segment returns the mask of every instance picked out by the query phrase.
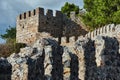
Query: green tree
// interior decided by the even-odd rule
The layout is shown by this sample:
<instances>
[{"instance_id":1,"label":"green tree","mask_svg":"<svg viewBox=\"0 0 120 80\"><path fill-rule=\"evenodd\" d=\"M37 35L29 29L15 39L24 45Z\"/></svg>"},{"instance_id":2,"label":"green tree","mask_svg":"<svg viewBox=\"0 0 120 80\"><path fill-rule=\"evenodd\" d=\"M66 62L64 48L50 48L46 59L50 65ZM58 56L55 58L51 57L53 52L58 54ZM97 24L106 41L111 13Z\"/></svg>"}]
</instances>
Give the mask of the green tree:
<instances>
[{"instance_id":1,"label":"green tree","mask_svg":"<svg viewBox=\"0 0 120 80\"><path fill-rule=\"evenodd\" d=\"M12 53L17 53L21 50L19 49L26 46L27 45L20 43L16 43L16 27L8 27L10 28L6 29L6 33L2 35L0 35L1 37L2 38L6 40L6 43L4 44L0 44L0 53L1 51L0 56L1 56L5 57L4 56L6 57L10 55ZM2 48L3 48L3 49L2 50ZM6 49L6 50L5 51L5 49Z\"/></svg>"},{"instance_id":2,"label":"green tree","mask_svg":"<svg viewBox=\"0 0 120 80\"><path fill-rule=\"evenodd\" d=\"M119 20L120 12L120 0L84 0L84 7L86 11L86 14L83 16L84 22L86 25L90 26L91 29L94 29L100 27L104 25L113 23L117 24L120 23L120 18Z\"/></svg>"},{"instance_id":3,"label":"green tree","mask_svg":"<svg viewBox=\"0 0 120 80\"><path fill-rule=\"evenodd\" d=\"M74 4L73 3L71 4L67 2L66 2L62 8L61 7L61 11L67 15L69 18L70 14L71 11L75 11L77 15L79 12L79 6L77 6Z\"/></svg>"},{"instance_id":4,"label":"green tree","mask_svg":"<svg viewBox=\"0 0 120 80\"><path fill-rule=\"evenodd\" d=\"M6 29L6 34L1 35L2 38L6 40L12 39L16 39L16 28L14 27L8 27L10 28Z\"/></svg>"}]
</instances>

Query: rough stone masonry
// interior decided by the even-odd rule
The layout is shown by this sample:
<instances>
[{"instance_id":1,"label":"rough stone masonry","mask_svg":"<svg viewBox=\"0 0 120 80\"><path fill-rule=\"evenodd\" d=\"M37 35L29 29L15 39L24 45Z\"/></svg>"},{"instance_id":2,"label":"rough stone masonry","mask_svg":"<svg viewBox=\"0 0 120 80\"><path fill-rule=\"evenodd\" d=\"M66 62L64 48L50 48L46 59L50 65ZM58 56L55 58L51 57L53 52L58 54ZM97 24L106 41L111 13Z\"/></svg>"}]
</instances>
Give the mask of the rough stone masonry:
<instances>
[{"instance_id":1,"label":"rough stone masonry","mask_svg":"<svg viewBox=\"0 0 120 80\"><path fill-rule=\"evenodd\" d=\"M13 53L10 57L6 58L0 58L0 80L119 80L120 78L120 61L119 44L116 38L111 37L99 36L94 40L94 41L90 39L85 38L81 39L78 39L73 47L75 49L73 50L72 50L68 47L59 45L58 42L51 38L43 38L36 41L33 46L29 47L22 48L20 52L17 54Z\"/></svg>"},{"instance_id":2,"label":"rough stone masonry","mask_svg":"<svg viewBox=\"0 0 120 80\"><path fill-rule=\"evenodd\" d=\"M85 35L87 32L86 30L82 28L80 23L76 17L75 16L75 12L71 13L71 18L66 18L68 17L61 12L62 11L57 11L55 12L55 16L53 16L53 11L49 9L46 11L46 15L43 8L38 8L36 9L35 9L31 11L24 12L24 13L19 15L17 18L16 27L17 25L17 35L16 33L17 42L20 43L32 44L38 39L40 38L38 37L42 37L41 34L43 32L48 33L52 36L56 38L58 38L58 42L61 43L61 39L62 37L66 37L66 42L69 42L69 37L74 36L75 36L77 40L77 37L81 35Z\"/></svg>"},{"instance_id":3,"label":"rough stone masonry","mask_svg":"<svg viewBox=\"0 0 120 80\"><path fill-rule=\"evenodd\" d=\"M120 32L120 25L112 26L112 29L110 26L112 25L108 25L107 24L108 28L104 27L106 29L96 30L94 32L94 37L90 32L90 35L87 34L86 37L78 37L77 41L75 41L74 45L60 45L59 42L54 39L55 36L51 37L49 36L53 36L46 33L46 38L40 36L38 37L35 36L38 31L45 27L40 26L38 27L39 20L40 15L35 15L37 14L36 12L43 14L43 12L39 12L39 7L38 9L33 11L33 13L29 11L28 13L25 13L19 16L19 19L17 19L17 38L18 42L24 42L28 44L33 41L33 44L24 48L21 48L20 52L18 53L14 53L7 58L0 58L0 80L119 80L120 78L120 46L119 48L120 38L119 34ZM50 17L51 12L52 11L48 11ZM45 19L49 20L46 18L42 18L40 19ZM47 31L48 27L44 29ZM50 21L51 25L53 24ZM30 25L31 26L26 26L26 25ZM37 38L35 41L33 40ZM41 35L42 33L38 34ZM25 34L22 33L26 32L25 33ZM40 20L43 21L45 20ZM39 24L42 25L44 24ZM108 34L106 35L103 34Z\"/></svg>"}]
</instances>

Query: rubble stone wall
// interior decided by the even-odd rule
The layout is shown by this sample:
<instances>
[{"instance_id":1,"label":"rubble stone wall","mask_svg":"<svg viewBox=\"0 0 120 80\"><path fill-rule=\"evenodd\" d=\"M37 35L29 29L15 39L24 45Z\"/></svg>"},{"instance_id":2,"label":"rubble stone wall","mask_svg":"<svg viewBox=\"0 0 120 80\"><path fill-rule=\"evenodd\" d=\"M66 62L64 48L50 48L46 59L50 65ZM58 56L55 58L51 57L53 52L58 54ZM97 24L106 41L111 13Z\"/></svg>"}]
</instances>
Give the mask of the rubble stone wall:
<instances>
[{"instance_id":1,"label":"rubble stone wall","mask_svg":"<svg viewBox=\"0 0 120 80\"><path fill-rule=\"evenodd\" d=\"M75 44L72 48L64 46L60 46L55 40L50 38L46 38L40 39L35 42L33 46L29 47L21 48L21 51L17 54L13 54L9 57L5 59L6 58L1 58L0 61L0 80L119 80L120 78L120 63L119 44L117 38L111 37L107 37L99 36L94 40L88 39L86 38L78 39Z\"/></svg>"},{"instance_id":2,"label":"rubble stone wall","mask_svg":"<svg viewBox=\"0 0 120 80\"><path fill-rule=\"evenodd\" d=\"M45 9L41 8L34 9L36 10L25 12L24 14L20 14L17 19L17 41L20 43L24 43L28 44L33 43L33 45L28 47L22 48L18 54L13 53L10 57L6 58L0 58L0 80L119 80L120 78L120 51L119 47L120 39L120 25L117 25L111 24L95 30L93 32L89 32L85 37L80 36L80 34L84 35L87 31L80 33L82 29L79 24L76 23L76 19L73 13L72 16L71 14L72 19L69 19L64 16L60 11L56 11L56 15L54 17L53 15L53 11L51 10L47 10L46 14L44 14L44 10ZM49 35L45 33L49 33L51 35ZM58 43L60 41L61 45Z\"/></svg>"},{"instance_id":3,"label":"rubble stone wall","mask_svg":"<svg viewBox=\"0 0 120 80\"><path fill-rule=\"evenodd\" d=\"M69 18L60 11L55 11L55 16L53 15L53 11L49 9L47 11L46 9L46 14L43 8L37 8L31 11L25 12L24 13L19 15L17 18L17 37L16 35L17 39L17 42L20 43L24 43L29 44L34 43L38 38L40 33L41 34L43 32L49 33L52 36L56 38L58 38L59 43L61 43L62 42L61 37L65 37L67 38L66 42L69 42L69 37L74 36L75 36L77 40L77 37L81 35L85 35L87 32L86 30L82 29L81 25L76 22L76 21L72 19L74 16L71 17L71 19Z\"/></svg>"},{"instance_id":4,"label":"rubble stone wall","mask_svg":"<svg viewBox=\"0 0 120 80\"><path fill-rule=\"evenodd\" d=\"M93 31L86 34L85 37L90 38L94 40L96 37L97 36L103 36L116 37L119 41L120 39L119 40L120 36L120 25L119 24L117 25L113 24L109 24L109 25L104 26L100 28L96 29Z\"/></svg>"},{"instance_id":5,"label":"rubble stone wall","mask_svg":"<svg viewBox=\"0 0 120 80\"><path fill-rule=\"evenodd\" d=\"M12 71L12 67L11 63L9 63L7 59L1 58L0 59L0 80L11 80Z\"/></svg>"},{"instance_id":6,"label":"rubble stone wall","mask_svg":"<svg viewBox=\"0 0 120 80\"><path fill-rule=\"evenodd\" d=\"M38 13L36 8L36 10L30 11L24 13L19 15L17 18L16 27L17 25L16 31L17 29L16 39L18 43L22 43L20 42L24 43L28 43L26 44L31 43L36 40L37 30L38 32L39 20L39 11Z\"/></svg>"}]
</instances>

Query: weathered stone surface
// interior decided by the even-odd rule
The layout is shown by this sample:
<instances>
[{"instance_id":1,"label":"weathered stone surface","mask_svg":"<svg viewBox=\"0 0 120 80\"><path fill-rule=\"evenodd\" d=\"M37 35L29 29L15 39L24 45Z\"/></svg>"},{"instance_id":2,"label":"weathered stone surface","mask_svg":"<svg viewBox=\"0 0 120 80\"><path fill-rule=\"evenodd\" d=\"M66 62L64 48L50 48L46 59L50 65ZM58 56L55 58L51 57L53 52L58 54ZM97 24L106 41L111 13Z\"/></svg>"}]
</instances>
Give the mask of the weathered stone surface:
<instances>
[{"instance_id":1,"label":"weathered stone surface","mask_svg":"<svg viewBox=\"0 0 120 80\"><path fill-rule=\"evenodd\" d=\"M87 38L92 38L90 39L95 40L97 36L105 36L112 37L116 37L119 43L120 43L120 24L114 25L116 24L110 24L106 25L97 29L93 30L95 31L90 32L85 35Z\"/></svg>"},{"instance_id":2,"label":"weathered stone surface","mask_svg":"<svg viewBox=\"0 0 120 80\"><path fill-rule=\"evenodd\" d=\"M7 61L8 60L4 58L0 58L0 80L10 80L11 78L12 71L12 67L11 64Z\"/></svg>"},{"instance_id":3,"label":"weathered stone surface","mask_svg":"<svg viewBox=\"0 0 120 80\"><path fill-rule=\"evenodd\" d=\"M101 54L105 52L103 51L105 47L105 42L103 38L104 37L98 36L95 40L96 53L95 58L96 56L96 63L98 67L102 65L100 64L104 64L102 63L103 61L101 60L105 59L101 56L103 55Z\"/></svg>"},{"instance_id":4,"label":"weathered stone surface","mask_svg":"<svg viewBox=\"0 0 120 80\"><path fill-rule=\"evenodd\" d=\"M49 39L42 38L44 39L41 39L37 41L36 42L32 47L26 47L21 49L20 53L16 54L15 53L11 55L11 56L7 58L8 61L11 65L12 66L11 71L10 78L8 79L15 80L45 80L43 79L47 80L51 79L56 80L60 80L58 79L62 80L63 76L62 78L63 71L62 73L63 70L61 69L63 69L62 64L62 47L60 47L56 41L48 38ZM0 66L1 67L2 67L2 63L4 62L3 60ZM8 65L4 63L5 66L9 66ZM1 75L2 77L2 72ZM4 79L3 77L2 79ZM6 78L5 80L7 80Z\"/></svg>"},{"instance_id":5,"label":"weathered stone surface","mask_svg":"<svg viewBox=\"0 0 120 80\"><path fill-rule=\"evenodd\" d=\"M63 69L63 79L66 80L79 80L78 77L78 72L79 68L78 63L78 56L76 55L72 52L71 52L70 48L66 47L63 47L63 53L62 57Z\"/></svg>"},{"instance_id":6,"label":"weathered stone surface","mask_svg":"<svg viewBox=\"0 0 120 80\"><path fill-rule=\"evenodd\" d=\"M120 67L119 63L120 64L119 60L120 60L119 48L119 44L117 39L116 38L104 37L101 37L97 38L95 42L96 46L96 55L97 71L97 77L99 80L103 79L106 80L104 79L113 80L119 80L120 78L119 73L120 75L120 69L119 65Z\"/></svg>"},{"instance_id":7,"label":"weathered stone surface","mask_svg":"<svg viewBox=\"0 0 120 80\"><path fill-rule=\"evenodd\" d=\"M15 53L13 54L9 57L7 59L3 58L0 59L0 80L46 80L119 80L120 78L120 63L119 44L118 39L113 37L98 36L95 40L87 39L89 38L79 37L74 46L70 46L68 47L64 46L60 46L54 39L50 38L42 38L36 41L33 46L26 47L21 49L20 53L16 54Z\"/></svg>"},{"instance_id":8,"label":"weathered stone surface","mask_svg":"<svg viewBox=\"0 0 120 80\"><path fill-rule=\"evenodd\" d=\"M63 70L63 76L65 80L70 80L71 70L70 72L71 68L70 70L71 64L70 66L71 62L71 58L70 53L67 47L62 48L64 49L64 51L62 56Z\"/></svg>"},{"instance_id":9,"label":"weathered stone surface","mask_svg":"<svg viewBox=\"0 0 120 80\"><path fill-rule=\"evenodd\" d=\"M44 13L44 9L42 8L37 8L32 11L24 12L24 13L19 15L17 18L17 32L16 36L17 38L17 42L20 43L32 44L38 39L40 38L38 37L47 37L40 34L43 34L44 32L45 36L47 32L48 33L51 34L46 36L51 36L52 36L56 38L58 38L58 42L61 43L62 41L61 42L61 37L65 37L70 38L71 36L75 36L76 38L81 35L85 35L87 32L84 28L83 30L80 23L79 25L80 21L77 17L73 16L72 15L71 19L68 19L66 15L65 15L60 11L56 11L55 14L57 15L53 16L53 11L51 10L47 10L45 15ZM78 19L73 20L72 18L74 17ZM69 42L68 40L65 41Z\"/></svg>"},{"instance_id":10,"label":"weathered stone surface","mask_svg":"<svg viewBox=\"0 0 120 80\"><path fill-rule=\"evenodd\" d=\"M84 80L94 80L95 77L93 72L95 72L95 55L94 57L95 53L94 42L92 40L88 39L84 39L86 38L82 39L81 39L76 42L75 47L76 53L78 57L79 61L79 79Z\"/></svg>"}]
</instances>

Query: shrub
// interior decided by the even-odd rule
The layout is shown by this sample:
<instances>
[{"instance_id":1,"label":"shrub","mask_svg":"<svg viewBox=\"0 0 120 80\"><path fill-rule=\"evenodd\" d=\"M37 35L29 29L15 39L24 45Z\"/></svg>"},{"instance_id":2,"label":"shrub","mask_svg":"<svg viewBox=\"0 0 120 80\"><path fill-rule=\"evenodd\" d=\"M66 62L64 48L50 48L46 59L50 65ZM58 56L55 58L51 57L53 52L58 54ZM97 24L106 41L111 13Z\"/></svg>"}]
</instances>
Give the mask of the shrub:
<instances>
[{"instance_id":1,"label":"shrub","mask_svg":"<svg viewBox=\"0 0 120 80\"><path fill-rule=\"evenodd\" d=\"M19 43L14 43L16 44L11 43L7 44L8 43L4 44L0 44L0 57L7 57L11 55L13 53L19 53L20 52L20 48L22 48L26 46L25 44Z\"/></svg>"},{"instance_id":2,"label":"shrub","mask_svg":"<svg viewBox=\"0 0 120 80\"><path fill-rule=\"evenodd\" d=\"M15 46L15 53L19 53L20 52L20 48L22 48L26 47L26 44L22 43L16 43Z\"/></svg>"},{"instance_id":3,"label":"shrub","mask_svg":"<svg viewBox=\"0 0 120 80\"><path fill-rule=\"evenodd\" d=\"M11 53L12 51L12 47L10 45L4 44L0 44L0 57L8 57Z\"/></svg>"}]
</instances>

